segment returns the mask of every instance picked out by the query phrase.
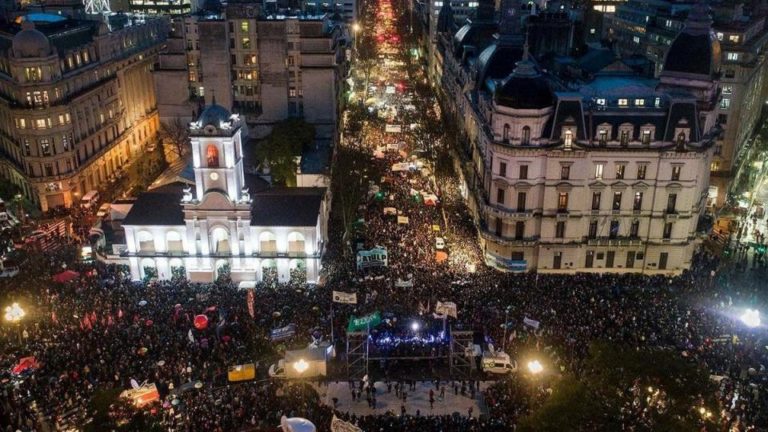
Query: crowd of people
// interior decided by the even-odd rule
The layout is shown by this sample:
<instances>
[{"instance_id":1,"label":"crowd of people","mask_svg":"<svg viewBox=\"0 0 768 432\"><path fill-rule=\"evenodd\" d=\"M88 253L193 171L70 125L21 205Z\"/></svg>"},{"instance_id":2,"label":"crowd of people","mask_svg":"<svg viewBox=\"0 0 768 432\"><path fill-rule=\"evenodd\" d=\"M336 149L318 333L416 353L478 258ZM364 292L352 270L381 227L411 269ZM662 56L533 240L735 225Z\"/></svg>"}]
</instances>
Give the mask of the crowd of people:
<instances>
[{"instance_id":1,"label":"crowd of people","mask_svg":"<svg viewBox=\"0 0 768 432\"><path fill-rule=\"evenodd\" d=\"M343 351L345 330L350 316L361 316L376 311L398 320L428 319L438 301L455 302L459 317L447 319L449 328L477 331L497 347L504 346L514 360L528 350L551 351L557 367L580 376L591 341L600 340L627 346L670 349L704 364L717 379L720 404L718 422L723 430L751 431L768 429L768 383L765 329L747 329L737 317L744 306L766 311L764 270L738 271L705 252L696 255L691 269L678 276L622 274L581 274L571 275L501 274L485 267L454 178L435 175L435 164L425 161L415 170L392 171L393 164L419 162L412 157L418 145L412 134L386 134L380 120L367 122L361 134L343 144L365 155L367 184L360 184L361 201L352 242L340 241L347 227L332 224L331 242L324 264L323 284L309 288L299 274L292 274L292 283L280 283L272 276L255 288L251 305L248 294L222 278L215 284L193 284L179 277L171 281L132 281L124 266L99 264L77 265L67 261L81 276L65 284L52 284L51 277L67 258L58 255L30 262L21 278L3 286L2 300L20 301L30 312L18 326L0 326L0 367L2 371L0 425L7 431L55 430L92 424L95 430L108 430L142 421L142 430L193 431L241 431L270 429L279 424L282 415L304 417L313 421L320 431L327 431L334 415L368 431L510 431L548 393L521 383L516 374L480 393L488 412L436 415L409 408L404 400L402 410L356 415L322 401L314 386L267 379L235 384L226 379L229 366L255 362L261 372L288 348L303 347L313 339L335 337L339 359L331 370L330 380L346 380ZM445 342L427 343L386 322L378 330L372 353L383 356L444 356ZM96 402L107 391L120 392L143 382L156 384L161 400L139 411L111 399L105 409ZM399 90L393 95L382 90L379 95L399 109L387 110L385 121L401 124L420 123L419 115L437 115L429 110L406 110L404 100L426 99L430 96ZM388 264L358 271L353 253L378 246L387 248ZM378 73L413 75L395 39L386 38L381 43L398 66ZM23 357L34 356L39 366L14 377L7 372ZM270 330L295 324L295 335L277 343L270 340ZM333 289L357 294L358 304L332 304ZM408 367L387 368L386 375L370 379L397 379ZM378 31L394 32L392 18L379 20ZM206 315L209 326L195 326L196 315ZM437 248L436 237L448 238L447 248ZM526 317L539 323L537 329L525 324ZM422 199L433 194L439 198L434 204ZM374 4L366 13L379 14Z\"/></svg>"}]
</instances>

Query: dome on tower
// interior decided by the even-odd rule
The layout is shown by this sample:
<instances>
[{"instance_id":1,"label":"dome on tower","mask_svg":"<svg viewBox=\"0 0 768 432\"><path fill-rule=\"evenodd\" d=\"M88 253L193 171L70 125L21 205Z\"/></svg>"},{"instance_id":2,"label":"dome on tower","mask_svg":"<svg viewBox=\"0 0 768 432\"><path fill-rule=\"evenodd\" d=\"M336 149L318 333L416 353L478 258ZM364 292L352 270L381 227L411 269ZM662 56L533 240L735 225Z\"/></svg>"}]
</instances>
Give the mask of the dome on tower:
<instances>
[{"instance_id":1,"label":"dome on tower","mask_svg":"<svg viewBox=\"0 0 768 432\"><path fill-rule=\"evenodd\" d=\"M43 33L36 29L33 21L22 21L22 30L17 33L12 40L12 51L16 57L25 58L46 57L50 55L52 51L50 43L47 37Z\"/></svg>"},{"instance_id":2,"label":"dome on tower","mask_svg":"<svg viewBox=\"0 0 768 432\"><path fill-rule=\"evenodd\" d=\"M197 121L200 126L204 128L206 126L211 125L218 128L221 123L230 121L232 115L226 108L214 103L205 108L201 113Z\"/></svg>"},{"instance_id":3,"label":"dome on tower","mask_svg":"<svg viewBox=\"0 0 768 432\"><path fill-rule=\"evenodd\" d=\"M538 71L535 65L529 56L526 45L524 51L522 60L518 62L513 72L504 80L500 84L494 93L496 104L516 109L541 109L552 106L554 102L554 96L549 84L546 79Z\"/></svg>"},{"instance_id":4,"label":"dome on tower","mask_svg":"<svg viewBox=\"0 0 768 432\"><path fill-rule=\"evenodd\" d=\"M675 39L667 52L663 72L673 72L700 75L704 75L710 77L719 73L721 57L720 43L712 30L712 20L709 7L700 2L691 8L682 30Z\"/></svg>"}]
</instances>

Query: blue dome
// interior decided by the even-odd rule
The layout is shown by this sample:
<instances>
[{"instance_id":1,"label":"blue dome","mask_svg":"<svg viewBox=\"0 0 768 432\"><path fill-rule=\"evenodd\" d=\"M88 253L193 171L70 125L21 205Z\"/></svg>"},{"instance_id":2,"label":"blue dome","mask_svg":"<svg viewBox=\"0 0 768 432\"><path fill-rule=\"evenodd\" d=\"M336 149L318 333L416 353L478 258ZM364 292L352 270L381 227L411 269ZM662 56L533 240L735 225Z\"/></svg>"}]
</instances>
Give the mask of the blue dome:
<instances>
[{"instance_id":1,"label":"blue dome","mask_svg":"<svg viewBox=\"0 0 768 432\"><path fill-rule=\"evenodd\" d=\"M214 103L205 108L199 116L198 121L202 127L209 125L211 125L218 128L222 121L226 122L230 120L231 114L226 108Z\"/></svg>"}]
</instances>

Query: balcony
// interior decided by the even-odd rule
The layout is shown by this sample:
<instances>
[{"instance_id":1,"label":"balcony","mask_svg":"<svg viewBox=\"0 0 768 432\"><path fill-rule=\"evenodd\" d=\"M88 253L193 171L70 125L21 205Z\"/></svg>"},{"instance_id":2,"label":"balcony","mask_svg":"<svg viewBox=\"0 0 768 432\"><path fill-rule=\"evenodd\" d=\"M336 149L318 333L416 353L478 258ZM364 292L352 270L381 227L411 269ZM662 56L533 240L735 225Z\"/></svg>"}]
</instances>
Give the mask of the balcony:
<instances>
[{"instance_id":1,"label":"balcony","mask_svg":"<svg viewBox=\"0 0 768 432\"><path fill-rule=\"evenodd\" d=\"M481 225L479 232L481 237L486 240L503 245L520 246L524 247L527 246L535 246L538 242L541 236L534 236L518 238L512 237L499 236L494 232L489 230Z\"/></svg>"},{"instance_id":2,"label":"balcony","mask_svg":"<svg viewBox=\"0 0 768 432\"><path fill-rule=\"evenodd\" d=\"M594 237L596 238L583 237L582 243L583 242L590 246L639 246L643 244L643 240L638 237L622 236L618 236L614 238L608 237L602 236L604 237Z\"/></svg>"}]
</instances>

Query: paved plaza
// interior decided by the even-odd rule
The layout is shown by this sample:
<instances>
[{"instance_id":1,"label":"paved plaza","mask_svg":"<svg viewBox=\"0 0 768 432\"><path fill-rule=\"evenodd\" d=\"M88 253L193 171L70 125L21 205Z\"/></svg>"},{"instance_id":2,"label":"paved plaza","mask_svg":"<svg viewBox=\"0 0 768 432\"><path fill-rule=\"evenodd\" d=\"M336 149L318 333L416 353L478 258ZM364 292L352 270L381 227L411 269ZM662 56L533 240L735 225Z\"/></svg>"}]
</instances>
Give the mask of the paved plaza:
<instances>
[{"instance_id":1,"label":"paved plaza","mask_svg":"<svg viewBox=\"0 0 768 432\"><path fill-rule=\"evenodd\" d=\"M396 396L394 384L390 393L387 389L387 385L383 382L376 382L376 408L369 408L364 390L361 398L353 401L352 394L348 382L332 382L325 386L316 386L322 401L329 406L333 406L333 397L338 399L336 408L341 411L359 415L382 414L390 411L398 416L401 412L401 405L405 406L407 415L415 415L417 410L423 415L448 415L457 412L466 417L471 406L472 416L476 417L480 414L486 414L486 409L481 396L481 391L485 390L491 383L487 382L480 382L480 391L475 391L475 397L471 398L469 390L465 395L455 394L452 381L442 381L440 386L445 388L445 398L440 398L440 391L435 391L435 386L433 382L423 381L417 381L415 391L410 390L410 386L406 386L406 402ZM430 409L429 396L430 389L434 391L434 407ZM461 383L457 382L460 390Z\"/></svg>"}]
</instances>

